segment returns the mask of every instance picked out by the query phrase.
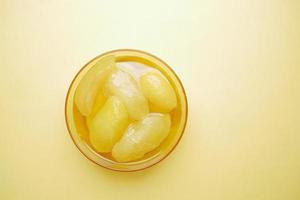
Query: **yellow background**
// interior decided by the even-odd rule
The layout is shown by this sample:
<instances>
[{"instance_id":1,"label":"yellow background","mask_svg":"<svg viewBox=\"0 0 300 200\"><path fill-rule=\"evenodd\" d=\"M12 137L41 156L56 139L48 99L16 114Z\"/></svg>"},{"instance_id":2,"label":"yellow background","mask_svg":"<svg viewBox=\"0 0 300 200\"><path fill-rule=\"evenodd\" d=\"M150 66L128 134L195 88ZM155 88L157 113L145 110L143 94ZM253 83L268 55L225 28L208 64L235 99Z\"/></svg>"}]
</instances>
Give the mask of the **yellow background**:
<instances>
[{"instance_id":1,"label":"yellow background","mask_svg":"<svg viewBox=\"0 0 300 200\"><path fill-rule=\"evenodd\" d=\"M149 199L259 200L300 200L300 2L296 0L240 0L232 1L210 0L205 1L197 0L168 0L94 1L0 0L0 170L0 199L106 199L128 199L132 200ZM174 68L182 80L187 92L189 103L189 119L185 134L176 150L160 164L144 171L132 173L118 173L103 169L87 160L76 148L67 132L64 119L64 101L69 84L79 69L92 58L106 51L120 48L133 48L147 51L161 58Z\"/></svg>"}]
</instances>

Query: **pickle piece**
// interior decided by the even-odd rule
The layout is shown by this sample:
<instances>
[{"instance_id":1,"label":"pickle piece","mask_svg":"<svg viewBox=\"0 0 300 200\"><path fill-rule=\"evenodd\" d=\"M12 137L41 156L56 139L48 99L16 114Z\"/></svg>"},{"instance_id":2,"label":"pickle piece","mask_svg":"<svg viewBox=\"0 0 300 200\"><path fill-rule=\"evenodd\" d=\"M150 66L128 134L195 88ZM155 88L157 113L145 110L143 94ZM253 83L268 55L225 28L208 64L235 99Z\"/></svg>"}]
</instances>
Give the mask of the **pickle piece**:
<instances>
[{"instance_id":1,"label":"pickle piece","mask_svg":"<svg viewBox=\"0 0 300 200\"><path fill-rule=\"evenodd\" d=\"M134 120L138 120L144 117L149 112L149 108L147 100L139 89L136 81L127 73L121 70L118 70L111 74L106 83L105 92L106 96L114 95L119 97L122 100L126 107L129 114L130 118Z\"/></svg>"},{"instance_id":2,"label":"pickle piece","mask_svg":"<svg viewBox=\"0 0 300 200\"><path fill-rule=\"evenodd\" d=\"M171 122L169 114L151 113L146 116L140 121L134 123L129 126L122 137L114 146L112 152L112 156L119 162L127 162L139 159L143 157L147 153L153 150L158 147L167 136L170 130Z\"/></svg>"},{"instance_id":3,"label":"pickle piece","mask_svg":"<svg viewBox=\"0 0 300 200\"><path fill-rule=\"evenodd\" d=\"M107 100L101 109L97 112L95 116L88 125L90 142L96 151L105 153L110 152L113 146L121 137L128 124L128 114L125 106L119 98L115 96L110 96Z\"/></svg>"},{"instance_id":4,"label":"pickle piece","mask_svg":"<svg viewBox=\"0 0 300 200\"><path fill-rule=\"evenodd\" d=\"M91 114L94 103L97 95L101 87L104 83L107 77L115 67L115 59L113 56L109 56L100 60L92 67L90 69L85 75L80 82L76 90L74 98L75 104L76 104L78 109L82 115L87 116Z\"/></svg>"},{"instance_id":5,"label":"pickle piece","mask_svg":"<svg viewBox=\"0 0 300 200\"><path fill-rule=\"evenodd\" d=\"M152 104L159 109L160 112L169 112L174 109L177 105L177 100L176 95L172 87L166 78L165 78L159 74L154 72L151 72L144 75L140 78L140 86L142 91L144 95L149 101Z\"/></svg>"}]
</instances>

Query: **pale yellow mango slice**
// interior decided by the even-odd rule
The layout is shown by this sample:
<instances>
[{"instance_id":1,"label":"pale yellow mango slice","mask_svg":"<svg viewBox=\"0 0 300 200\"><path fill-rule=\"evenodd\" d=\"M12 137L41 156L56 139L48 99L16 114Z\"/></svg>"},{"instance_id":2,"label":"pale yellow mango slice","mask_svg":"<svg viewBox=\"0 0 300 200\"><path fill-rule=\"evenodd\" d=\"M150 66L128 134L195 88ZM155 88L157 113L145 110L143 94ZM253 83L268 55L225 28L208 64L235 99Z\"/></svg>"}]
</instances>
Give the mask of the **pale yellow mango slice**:
<instances>
[{"instance_id":1,"label":"pale yellow mango slice","mask_svg":"<svg viewBox=\"0 0 300 200\"><path fill-rule=\"evenodd\" d=\"M76 90L74 98L75 104L76 104L78 109L82 115L87 116L91 114L94 103L97 95L101 87L104 83L107 77L115 67L115 58L112 56L107 56L109 57L105 57L97 62L85 75L80 82Z\"/></svg>"},{"instance_id":2,"label":"pale yellow mango slice","mask_svg":"<svg viewBox=\"0 0 300 200\"><path fill-rule=\"evenodd\" d=\"M105 92L106 96L114 95L119 97L124 103L126 107L129 114L130 118L134 120L138 120L145 116L149 111L148 103L146 99L142 93L139 89L136 81L127 73L121 70L118 70L111 74L106 83Z\"/></svg>"},{"instance_id":3,"label":"pale yellow mango slice","mask_svg":"<svg viewBox=\"0 0 300 200\"><path fill-rule=\"evenodd\" d=\"M141 77L140 80L140 86L142 91L144 95L149 101L152 104L161 112L169 112L174 109L177 105L177 100L176 95L172 87L168 81L168 80L158 73L154 72L149 72Z\"/></svg>"},{"instance_id":4,"label":"pale yellow mango slice","mask_svg":"<svg viewBox=\"0 0 300 200\"><path fill-rule=\"evenodd\" d=\"M113 146L121 137L128 124L128 114L125 106L119 98L115 96L110 96L107 100L103 106L99 110L95 116L88 125L89 133L89 138L90 142L94 148L98 152L104 152L102 153L110 152Z\"/></svg>"},{"instance_id":5,"label":"pale yellow mango slice","mask_svg":"<svg viewBox=\"0 0 300 200\"><path fill-rule=\"evenodd\" d=\"M171 122L169 114L154 113L150 113L141 120L130 125L125 132L123 136L114 146L112 152L112 156L119 162L127 162L136 160L141 158L147 153L153 150L159 146L167 136L170 130Z\"/></svg>"}]
</instances>

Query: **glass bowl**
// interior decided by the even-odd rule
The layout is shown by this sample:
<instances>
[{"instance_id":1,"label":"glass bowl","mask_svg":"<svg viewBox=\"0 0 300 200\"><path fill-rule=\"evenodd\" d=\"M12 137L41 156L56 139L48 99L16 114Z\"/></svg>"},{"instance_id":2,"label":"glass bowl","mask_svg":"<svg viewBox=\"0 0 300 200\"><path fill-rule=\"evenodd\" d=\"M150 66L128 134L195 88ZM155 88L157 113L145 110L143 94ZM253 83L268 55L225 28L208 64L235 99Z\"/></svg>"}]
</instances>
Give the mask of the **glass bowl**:
<instances>
[{"instance_id":1,"label":"glass bowl","mask_svg":"<svg viewBox=\"0 0 300 200\"><path fill-rule=\"evenodd\" d=\"M65 108L65 117L68 131L74 143L83 155L93 162L103 167L111 170L128 172L129 171L135 171L145 169L158 163L168 156L173 150L176 147L182 136L186 125L188 112L186 93L180 80L173 70L164 62L155 56L142 51L129 49L120 49L118 50L110 51L96 57L89 62L77 73L70 86L66 97ZM112 55L116 58L116 62L130 61L134 61L143 63L159 70L165 75L173 87L177 95L178 105L172 112L172 126L169 135L159 147L153 151L147 154L140 160L131 162L123 163L118 162L106 156L100 154L93 150L88 143L85 138L87 138L88 132L86 125L85 119L79 112L74 102L74 94L79 83L90 68L99 60L108 55Z\"/></svg>"}]
</instances>

